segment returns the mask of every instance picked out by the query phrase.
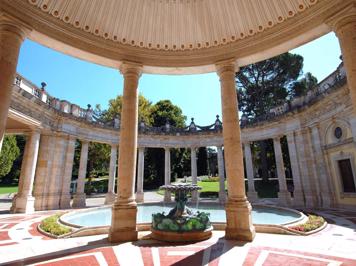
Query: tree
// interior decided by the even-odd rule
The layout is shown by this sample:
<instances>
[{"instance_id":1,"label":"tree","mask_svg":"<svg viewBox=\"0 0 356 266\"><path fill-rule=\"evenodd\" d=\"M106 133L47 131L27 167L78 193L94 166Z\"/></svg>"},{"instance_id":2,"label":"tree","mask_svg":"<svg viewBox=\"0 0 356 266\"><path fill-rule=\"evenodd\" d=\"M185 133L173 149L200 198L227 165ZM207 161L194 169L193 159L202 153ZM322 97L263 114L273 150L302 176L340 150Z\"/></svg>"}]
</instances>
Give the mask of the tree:
<instances>
[{"instance_id":1,"label":"tree","mask_svg":"<svg viewBox=\"0 0 356 266\"><path fill-rule=\"evenodd\" d=\"M298 80L302 73L303 63L303 57L296 54L286 53L257 63L242 67L236 75L236 80L238 88L238 93L239 109L248 120L268 113L271 108L295 97L303 95L317 84L317 79L311 73L307 73L304 77ZM259 141L260 174L263 180L267 181L271 168L270 158L273 148L272 141Z\"/></svg>"},{"instance_id":2,"label":"tree","mask_svg":"<svg viewBox=\"0 0 356 266\"><path fill-rule=\"evenodd\" d=\"M168 121L171 126L178 127L185 127L185 122L186 116L184 116L182 110L178 106L174 105L171 101L167 100L161 100L152 106L151 113L152 125L157 127L164 126ZM145 177L153 182L150 186L156 186L164 184L164 149L153 149L149 148L147 151L147 165L145 173ZM186 149L171 149L171 176L173 181L177 177L183 177L186 167L185 161L189 158Z\"/></svg>"},{"instance_id":3,"label":"tree","mask_svg":"<svg viewBox=\"0 0 356 266\"><path fill-rule=\"evenodd\" d=\"M20 150L17 145L16 138L15 136L5 136L3 142L2 148L0 156L0 179L1 179L9 173L13 165L13 163L20 153Z\"/></svg>"},{"instance_id":4,"label":"tree","mask_svg":"<svg viewBox=\"0 0 356 266\"><path fill-rule=\"evenodd\" d=\"M102 118L106 121L111 121L115 118L121 116L122 106L122 100L123 96L119 95L114 99L109 100L109 106L108 110L103 112L102 114ZM140 93L139 97L138 110L138 117L139 121L143 121L147 125L151 125L152 121L151 116L151 111L152 103L142 95Z\"/></svg>"},{"instance_id":5,"label":"tree","mask_svg":"<svg viewBox=\"0 0 356 266\"><path fill-rule=\"evenodd\" d=\"M164 126L168 121L171 126L178 127L185 127L185 124L186 116L184 116L182 111L179 107L175 105L169 100L162 100L158 102L153 106L152 107L151 116L152 122L152 126L157 126L155 127Z\"/></svg>"},{"instance_id":6,"label":"tree","mask_svg":"<svg viewBox=\"0 0 356 266\"><path fill-rule=\"evenodd\" d=\"M253 64L242 67L236 75L236 80L238 87L239 110L246 116L250 118L262 115L268 112L270 108L286 100L290 94L293 87L293 85L301 74L303 65L303 57L299 55L287 53Z\"/></svg>"},{"instance_id":7,"label":"tree","mask_svg":"<svg viewBox=\"0 0 356 266\"><path fill-rule=\"evenodd\" d=\"M306 93L318 84L318 82L317 78L313 76L310 72L307 72L304 76L304 77L295 82L292 87L291 93L291 97L293 98L302 96L308 94Z\"/></svg>"},{"instance_id":8,"label":"tree","mask_svg":"<svg viewBox=\"0 0 356 266\"><path fill-rule=\"evenodd\" d=\"M200 176L207 175L208 173L208 163L207 152L207 148L205 147L201 147L198 149L197 164L197 175Z\"/></svg>"}]
</instances>

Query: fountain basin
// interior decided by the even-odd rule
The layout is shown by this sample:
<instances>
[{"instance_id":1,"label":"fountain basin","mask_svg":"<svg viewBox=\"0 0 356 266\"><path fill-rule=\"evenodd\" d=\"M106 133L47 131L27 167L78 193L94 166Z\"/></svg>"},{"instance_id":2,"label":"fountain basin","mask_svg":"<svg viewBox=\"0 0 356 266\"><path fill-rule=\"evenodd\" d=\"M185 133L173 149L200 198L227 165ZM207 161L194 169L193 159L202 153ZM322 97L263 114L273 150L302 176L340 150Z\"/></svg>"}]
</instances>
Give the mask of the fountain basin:
<instances>
[{"instance_id":1,"label":"fountain basin","mask_svg":"<svg viewBox=\"0 0 356 266\"><path fill-rule=\"evenodd\" d=\"M279 227L289 225L301 222L306 219L306 216L300 212L292 209L262 205L253 205L252 212L252 219L257 230L259 226ZM106 206L81 210L76 210L68 212L60 217L60 222L75 228L82 228L109 227L111 223L111 206ZM171 204L169 205L161 203L145 203L143 204L138 204L137 220L138 228L144 228L144 230L149 230L152 217L152 214L162 211L168 212L175 205ZM214 227L214 229L223 230L226 222L226 215L224 207L219 204L209 203L200 203L198 208L192 205L190 207L195 211L206 211L210 213L210 220Z\"/></svg>"}]
</instances>

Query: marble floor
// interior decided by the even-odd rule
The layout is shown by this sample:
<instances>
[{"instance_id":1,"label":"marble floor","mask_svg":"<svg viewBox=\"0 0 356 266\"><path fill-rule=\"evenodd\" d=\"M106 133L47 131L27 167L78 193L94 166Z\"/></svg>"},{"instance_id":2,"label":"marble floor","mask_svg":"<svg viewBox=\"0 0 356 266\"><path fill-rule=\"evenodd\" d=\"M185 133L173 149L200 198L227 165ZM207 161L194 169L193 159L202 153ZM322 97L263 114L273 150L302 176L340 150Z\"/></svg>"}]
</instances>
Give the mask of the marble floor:
<instances>
[{"instance_id":1,"label":"marble floor","mask_svg":"<svg viewBox=\"0 0 356 266\"><path fill-rule=\"evenodd\" d=\"M139 241L115 245L108 243L107 235L103 235L62 239L51 239L39 233L36 228L40 221L45 217L56 212L40 212L30 215L19 214L15 215L5 214L0 215L0 264L5 265L136 265L331 265L356 265L356 211L344 210L329 210L313 211L325 217L330 224L322 231L310 236L296 236L258 233L253 243L247 243L224 240L224 231L214 231L211 239L193 244L175 245L160 242L149 239L148 232L141 232Z\"/></svg>"}]
</instances>

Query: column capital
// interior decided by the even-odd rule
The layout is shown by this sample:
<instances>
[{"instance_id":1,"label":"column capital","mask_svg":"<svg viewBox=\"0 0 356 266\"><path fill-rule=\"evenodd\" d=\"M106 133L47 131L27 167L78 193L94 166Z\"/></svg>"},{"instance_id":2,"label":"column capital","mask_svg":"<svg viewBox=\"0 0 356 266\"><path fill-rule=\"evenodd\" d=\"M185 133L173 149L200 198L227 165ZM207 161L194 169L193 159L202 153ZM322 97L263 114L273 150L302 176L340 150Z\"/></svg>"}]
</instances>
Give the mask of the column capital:
<instances>
[{"instance_id":1,"label":"column capital","mask_svg":"<svg viewBox=\"0 0 356 266\"><path fill-rule=\"evenodd\" d=\"M138 147L138 150L142 152L146 151L145 150L145 147Z\"/></svg>"},{"instance_id":2,"label":"column capital","mask_svg":"<svg viewBox=\"0 0 356 266\"><path fill-rule=\"evenodd\" d=\"M133 76L138 78L140 77L142 73L143 65L139 63L133 62L123 61L119 68L119 69L122 74L127 77L128 76Z\"/></svg>"},{"instance_id":3,"label":"column capital","mask_svg":"<svg viewBox=\"0 0 356 266\"><path fill-rule=\"evenodd\" d=\"M85 139L80 139L81 144L89 144L90 141Z\"/></svg>"},{"instance_id":4,"label":"column capital","mask_svg":"<svg viewBox=\"0 0 356 266\"><path fill-rule=\"evenodd\" d=\"M23 41L30 33L33 29L27 24L18 19L11 16L5 13L0 13L0 32L5 32L15 34Z\"/></svg>"},{"instance_id":5,"label":"column capital","mask_svg":"<svg viewBox=\"0 0 356 266\"><path fill-rule=\"evenodd\" d=\"M330 17L324 22L331 27L334 32L338 35L338 31L342 29L342 28L350 23L356 23L356 1L354 1L341 10L336 13Z\"/></svg>"},{"instance_id":6,"label":"column capital","mask_svg":"<svg viewBox=\"0 0 356 266\"><path fill-rule=\"evenodd\" d=\"M233 58L225 60L216 62L215 65L217 73L220 76L225 73L228 72L232 72L235 74L238 70L239 72L239 68L236 64L236 60Z\"/></svg>"}]
</instances>

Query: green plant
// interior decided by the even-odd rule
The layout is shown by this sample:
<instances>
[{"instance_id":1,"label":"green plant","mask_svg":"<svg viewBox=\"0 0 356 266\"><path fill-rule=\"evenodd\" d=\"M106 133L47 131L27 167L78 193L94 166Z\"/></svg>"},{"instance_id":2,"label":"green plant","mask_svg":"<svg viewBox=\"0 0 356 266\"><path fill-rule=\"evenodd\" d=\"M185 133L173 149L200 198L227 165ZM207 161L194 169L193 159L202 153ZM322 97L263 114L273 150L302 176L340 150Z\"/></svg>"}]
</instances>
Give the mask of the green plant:
<instances>
[{"instance_id":1,"label":"green plant","mask_svg":"<svg viewBox=\"0 0 356 266\"><path fill-rule=\"evenodd\" d=\"M294 226L288 227L291 229L302 232L307 232L312 231L320 227L324 224L325 221L323 217L314 215L310 215L308 216L308 220L306 223Z\"/></svg>"},{"instance_id":2,"label":"green plant","mask_svg":"<svg viewBox=\"0 0 356 266\"><path fill-rule=\"evenodd\" d=\"M58 220L61 215L62 214L57 214L46 218L41 222L40 227L44 231L57 236L63 235L68 233L72 231L72 229L68 227L62 225L58 223Z\"/></svg>"},{"instance_id":3,"label":"green plant","mask_svg":"<svg viewBox=\"0 0 356 266\"><path fill-rule=\"evenodd\" d=\"M209 177L205 179L202 179L201 182L219 182L220 178L219 176L213 176L215 177L211 176L213 177Z\"/></svg>"}]
</instances>

